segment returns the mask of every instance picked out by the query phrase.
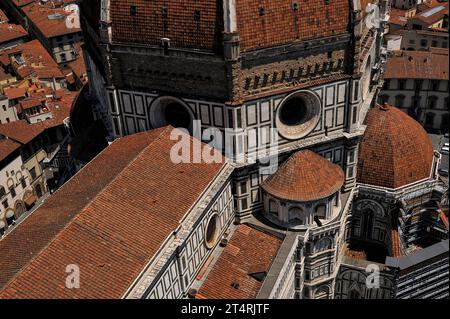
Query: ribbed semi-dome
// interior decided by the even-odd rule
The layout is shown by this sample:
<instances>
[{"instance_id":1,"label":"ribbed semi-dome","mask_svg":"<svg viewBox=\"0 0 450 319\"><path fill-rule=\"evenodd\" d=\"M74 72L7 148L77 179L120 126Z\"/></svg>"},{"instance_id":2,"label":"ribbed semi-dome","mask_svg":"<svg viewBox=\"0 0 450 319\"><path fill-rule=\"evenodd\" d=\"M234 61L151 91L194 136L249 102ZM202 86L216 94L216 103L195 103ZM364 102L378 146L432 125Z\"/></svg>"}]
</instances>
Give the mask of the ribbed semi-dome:
<instances>
[{"instance_id":1,"label":"ribbed semi-dome","mask_svg":"<svg viewBox=\"0 0 450 319\"><path fill-rule=\"evenodd\" d=\"M367 127L361 143L360 143L358 164L357 181L361 183L395 189L415 182L426 178L430 176L433 159L433 148L431 140L421 125L409 116L400 110L385 103L385 104L369 110L365 122Z\"/></svg>"},{"instance_id":2,"label":"ribbed semi-dome","mask_svg":"<svg viewBox=\"0 0 450 319\"><path fill-rule=\"evenodd\" d=\"M344 173L339 165L337 165L309 150L303 150L294 154L285 162L281 165L277 171L263 182L262 187L266 192L280 199L299 202L312 201L325 198L337 192L342 186L344 182Z\"/></svg>"}]
</instances>

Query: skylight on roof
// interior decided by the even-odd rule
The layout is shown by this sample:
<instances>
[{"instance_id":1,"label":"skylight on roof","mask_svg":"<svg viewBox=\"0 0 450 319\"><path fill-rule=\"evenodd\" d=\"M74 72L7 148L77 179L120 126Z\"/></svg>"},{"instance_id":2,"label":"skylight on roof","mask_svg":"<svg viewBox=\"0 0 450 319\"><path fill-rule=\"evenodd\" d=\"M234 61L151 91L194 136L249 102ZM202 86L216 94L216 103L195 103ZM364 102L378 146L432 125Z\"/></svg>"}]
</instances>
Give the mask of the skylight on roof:
<instances>
[{"instance_id":1,"label":"skylight on roof","mask_svg":"<svg viewBox=\"0 0 450 319\"><path fill-rule=\"evenodd\" d=\"M423 17L428 17L446 8L443 6L439 6L437 7L432 9L422 14Z\"/></svg>"}]
</instances>

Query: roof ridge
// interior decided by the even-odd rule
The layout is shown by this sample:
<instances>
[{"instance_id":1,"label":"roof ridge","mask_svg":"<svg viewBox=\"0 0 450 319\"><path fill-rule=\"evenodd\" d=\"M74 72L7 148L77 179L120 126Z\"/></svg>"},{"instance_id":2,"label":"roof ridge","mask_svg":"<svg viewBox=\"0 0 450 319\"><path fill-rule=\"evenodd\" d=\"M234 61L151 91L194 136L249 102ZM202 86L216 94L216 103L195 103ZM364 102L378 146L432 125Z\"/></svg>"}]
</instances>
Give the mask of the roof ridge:
<instances>
[{"instance_id":1,"label":"roof ridge","mask_svg":"<svg viewBox=\"0 0 450 319\"><path fill-rule=\"evenodd\" d=\"M161 133L149 144L142 149L124 168L110 181L77 213L75 215L65 226L58 231L52 239L29 260L27 264L23 267L7 282L0 288L4 291L20 274L30 267L30 266L42 252L46 250L64 231L77 220L82 213L93 203L95 199L107 189L113 182L116 179L123 173L125 169L131 165L136 159L166 131L170 127L165 127L167 128L161 129ZM84 167L74 175L71 179L77 175L104 152L102 151ZM28 219L31 215L38 210L36 209L33 213L27 216ZM123 140L123 138L119 138L114 142L118 141ZM146 131L142 134L147 134L151 131ZM52 194L55 195L56 193Z\"/></svg>"}]
</instances>

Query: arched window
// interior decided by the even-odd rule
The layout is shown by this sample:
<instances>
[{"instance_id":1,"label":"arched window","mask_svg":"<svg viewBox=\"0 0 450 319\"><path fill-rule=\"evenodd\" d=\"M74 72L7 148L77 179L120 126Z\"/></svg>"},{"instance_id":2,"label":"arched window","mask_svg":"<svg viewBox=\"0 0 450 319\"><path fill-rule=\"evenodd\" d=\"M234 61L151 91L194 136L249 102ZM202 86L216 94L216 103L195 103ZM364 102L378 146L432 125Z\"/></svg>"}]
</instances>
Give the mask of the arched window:
<instances>
[{"instance_id":1,"label":"arched window","mask_svg":"<svg viewBox=\"0 0 450 319\"><path fill-rule=\"evenodd\" d=\"M298 224L303 225L305 222L305 220L303 212L301 208L297 207L294 207L290 208L288 213L289 215L289 221Z\"/></svg>"},{"instance_id":2,"label":"arched window","mask_svg":"<svg viewBox=\"0 0 450 319\"><path fill-rule=\"evenodd\" d=\"M332 248L332 240L329 238L322 238L317 242L315 250L317 251L321 251L328 250Z\"/></svg>"},{"instance_id":3,"label":"arched window","mask_svg":"<svg viewBox=\"0 0 450 319\"><path fill-rule=\"evenodd\" d=\"M269 210L270 214L272 214L278 217L278 206L277 202L276 202L273 200L269 200Z\"/></svg>"},{"instance_id":4,"label":"arched window","mask_svg":"<svg viewBox=\"0 0 450 319\"><path fill-rule=\"evenodd\" d=\"M349 299L361 299L361 295L357 290L353 289L354 290L351 290L349 295Z\"/></svg>"},{"instance_id":5,"label":"arched window","mask_svg":"<svg viewBox=\"0 0 450 319\"><path fill-rule=\"evenodd\" d=\"M317 289L314 296L315 296L315 299L329 299L329 287L325 286Z\"/></svg>"},{"instance_id":6,"label":"arched window","mask_svg":"<svg viewBox=\"0 0 450 319\"><path fill-rule=\"evenodd\" d=\"M325 219L326 217L326 206L323 204L319 204L321 205L316 206L315 213L316 211L316 216L321 219Z\"/></svg>"},{"instance_id":7,"label":"arched window","mask_svg":"<svg viewBox=\"0 0 450 319\"><path fill-rule=\"evenodd\" d=\"M400 108L404 107L404 103L405 97L404 95L397 95L395 98L395 105L393 106Z\"/></svg>"},{"instance_id":8,"label":"arched window","mask_svg":"<svg viewBox=\"0 0 450 319\"><path fill-rule=\"evenodd\" d=\"M379 98L379 104L383 104L389 101L389 96L387 95L380 95Z\"/></svg>"},{"instance_id":9,"label":"arched window","mask_svg":"<svg viewBox=\"0 0 450 319\"><path fill-rule=\"evenodd\" d=\"M6 194L5 188L2 186L0 186L0 199L4 197Z\"/></svg>"},{"instance_id":10,"label":"arched window","mask_svg":"<svg viewBox=\"0 0 450 319\"><path fill-rule=\"evenodd\" d=\"M430 96L428 99L428 107L429 109L433 109L436 108L437 104L437 102L438 98L435 96Z\"/></svg>"},{"instance_id":11,"label":"arched window","mask_svg":"<svg viewBox=\"0 0 450 319\"><path fill-rule=\"evenodd\" d=\"M374 222L374 212L370 209L365 209L362 213L363 218L362 237L369 239L371 239L372 238L372 234Z\"/></svg>"},{"instance_id":12,"label":"arched window","mask_svg":"<svg viewBox=\"0 0 450 319\"><path fill-rule=\"evenodd\" d=\"M434 120L435 114L433 113L427 113L425 117L425 127L428 128L433 128L434 124Z\"/></svg>"}]
</instances>

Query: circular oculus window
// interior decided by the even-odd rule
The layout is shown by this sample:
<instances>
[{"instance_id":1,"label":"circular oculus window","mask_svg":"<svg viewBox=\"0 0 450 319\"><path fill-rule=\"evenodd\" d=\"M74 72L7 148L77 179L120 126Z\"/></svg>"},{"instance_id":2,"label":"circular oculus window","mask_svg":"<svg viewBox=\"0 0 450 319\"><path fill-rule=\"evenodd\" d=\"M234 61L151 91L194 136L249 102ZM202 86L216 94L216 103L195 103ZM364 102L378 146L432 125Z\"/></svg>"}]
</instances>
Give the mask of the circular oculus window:
<instances>
[{"instance_id":1,"label":"circular oculus window","mask_svg":"<svg viewBox=\"0 0 450 319\"><path fill-rule=\"evenodd\" d=\"M219 234L220 228L219 223L219 219L217 214L213 214L210 218L207 224L205 232L205 243L208 248L209 249L213 248L217 241Z\"/></svg>"},{"instance_id":2,"label":"circular oculus window","mask_svg":"<svg viewBox=\"0 0 450 319\"><path fill-rule=\"evenodd\" d=\"M180 100L174 97L164 96L163 97L157 98L152 104L150 108L150 122L152 127L156 128L165 126L170 125L176 128L183 128L191 130L193 125L193 120L194 118L192 112L187 105Z\"/></svg>"},{"instance_id":3,"label":"circular oculus window","mask_svg":"<svg viewBox=\"0 0 450 319\"><path fill-rule=\"evenodd\" d=\"M319 98L314 93L307 91L300 91L290 95L281 102L276 114L276 125L280 135L285 138L290 140L302 138L311 132L317 125L320 119L321 104Z\"/></svg>"}]
</instances>

